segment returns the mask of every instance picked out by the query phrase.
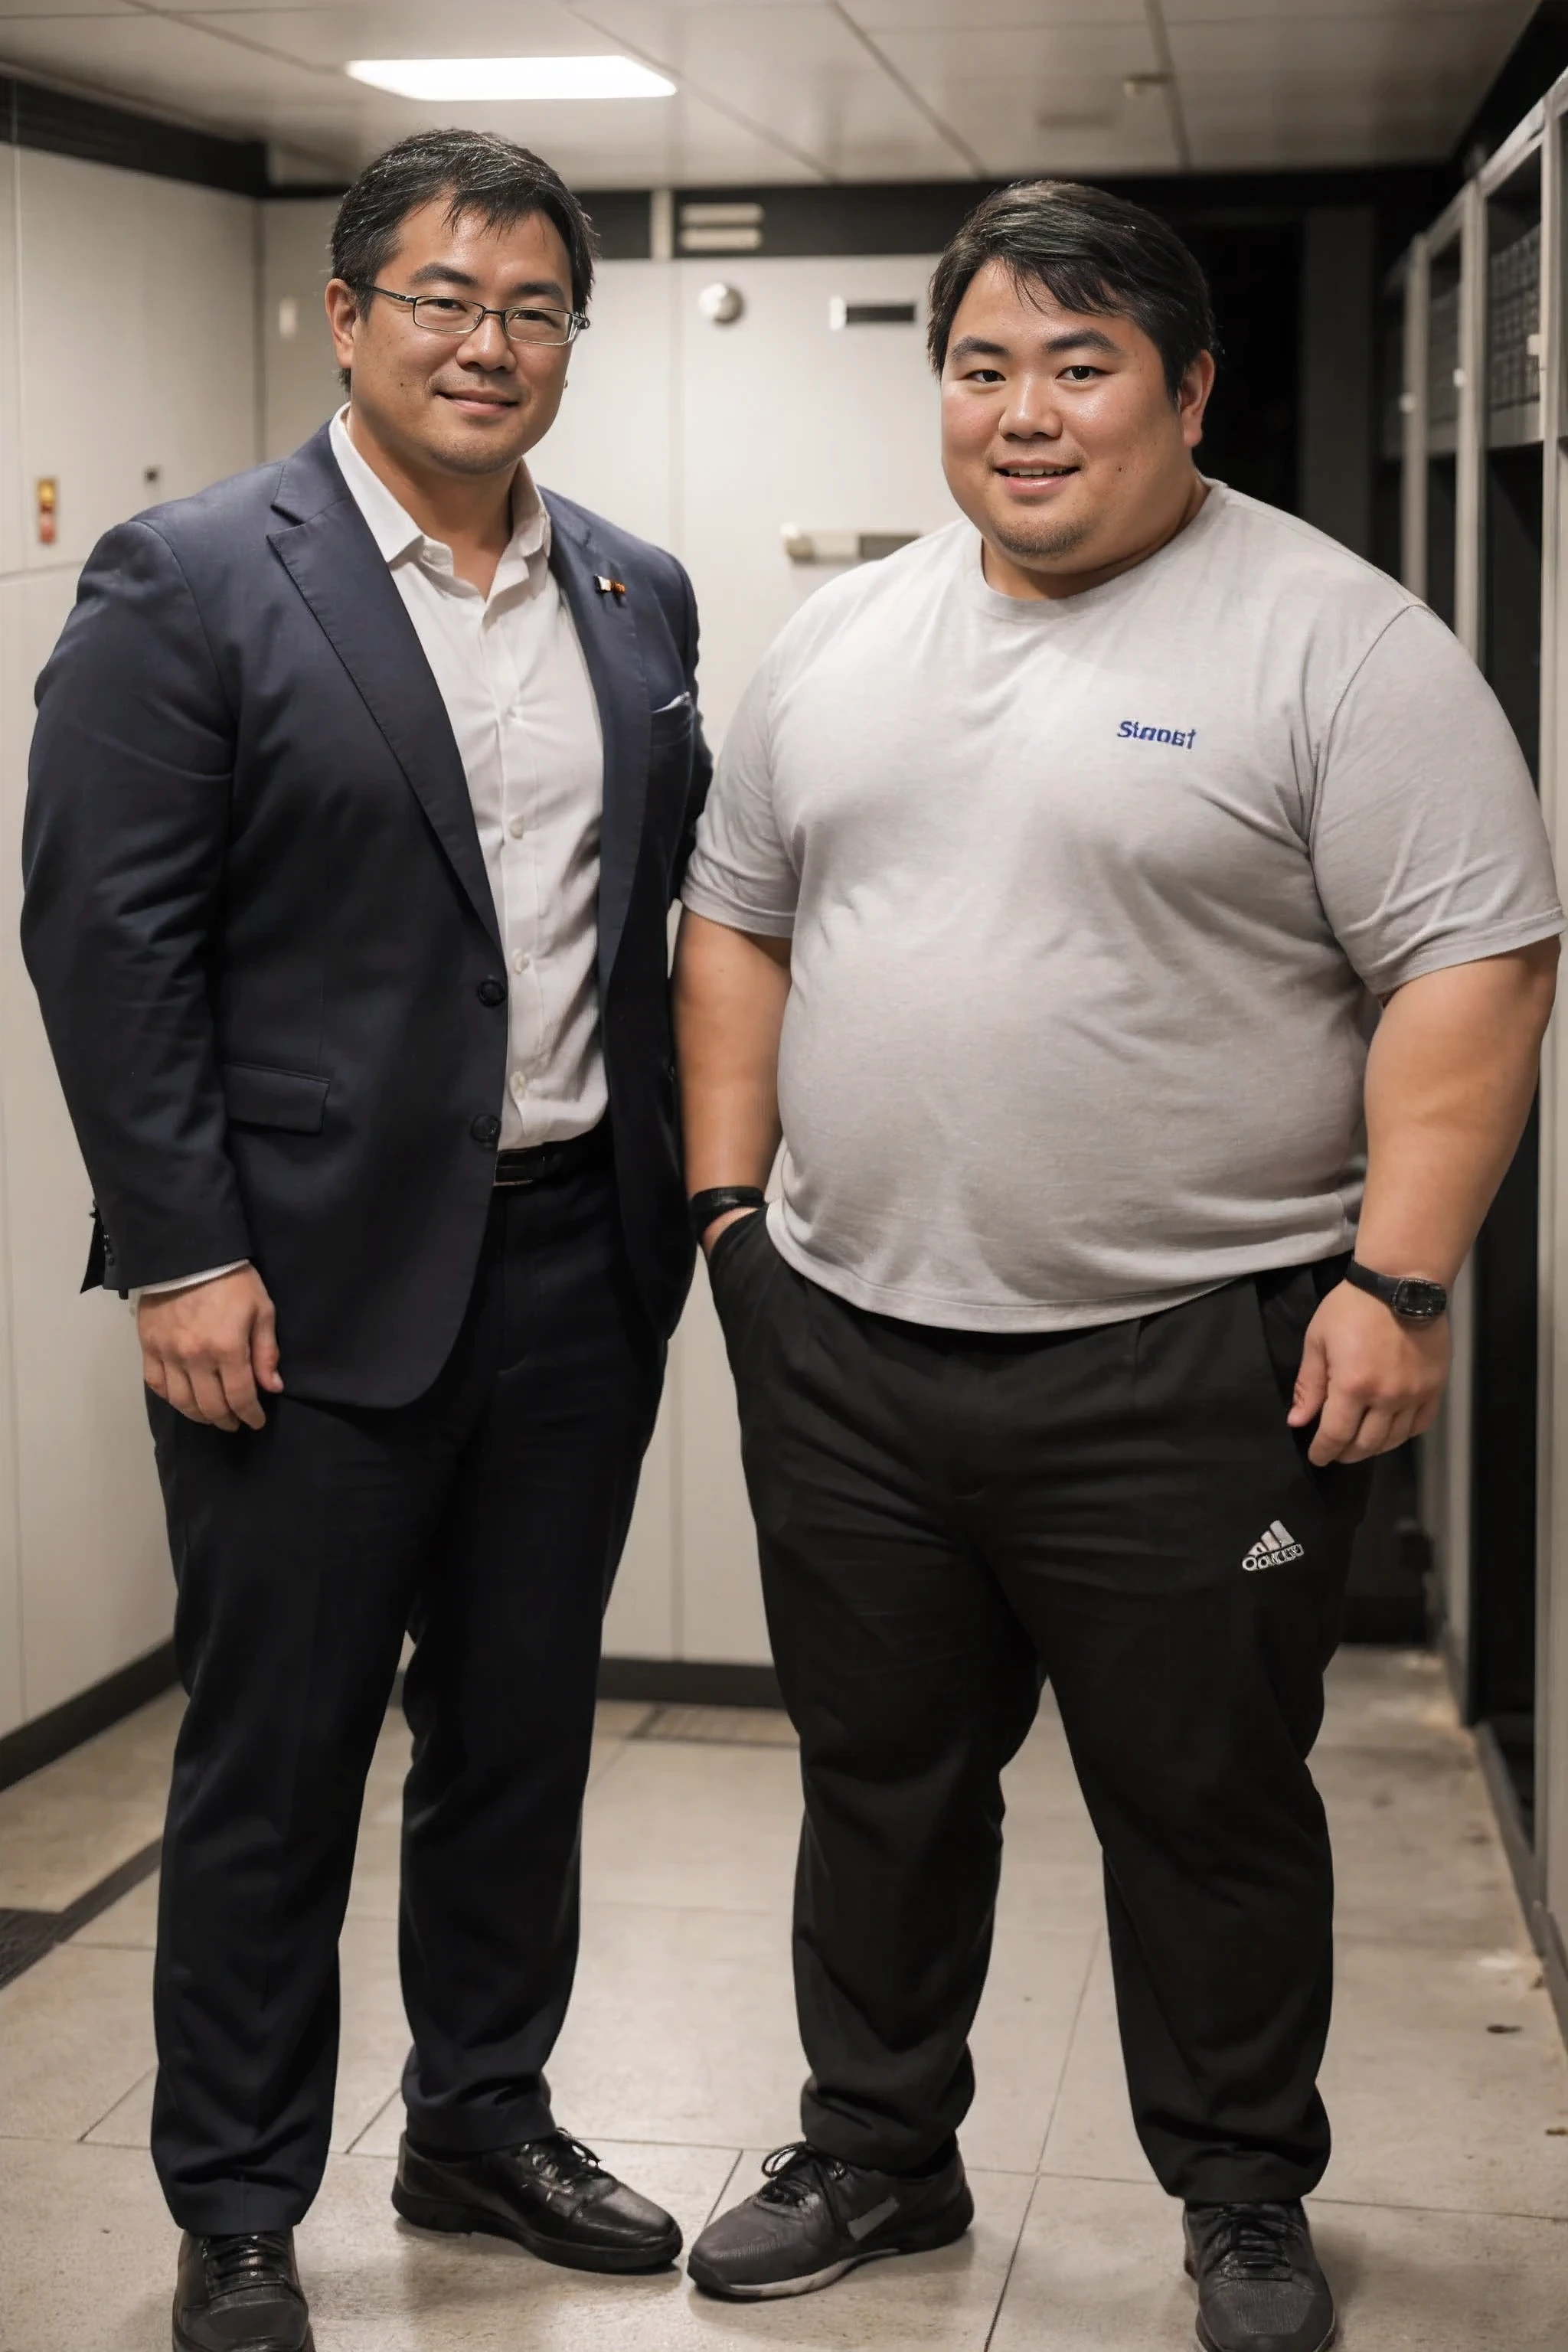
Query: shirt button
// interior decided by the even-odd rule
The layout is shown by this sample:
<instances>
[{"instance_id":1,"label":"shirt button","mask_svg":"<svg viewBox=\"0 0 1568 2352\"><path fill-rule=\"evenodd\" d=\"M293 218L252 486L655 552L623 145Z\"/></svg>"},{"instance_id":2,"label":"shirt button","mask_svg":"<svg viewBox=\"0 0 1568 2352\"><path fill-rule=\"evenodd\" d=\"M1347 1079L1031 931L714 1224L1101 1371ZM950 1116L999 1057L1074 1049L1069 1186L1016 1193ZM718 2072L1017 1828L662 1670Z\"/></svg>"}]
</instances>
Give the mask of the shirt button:
<instances>
[{"instance_id":1,"label":"shirt button","mask_svg":"<svg viewBox=\"0 0 1568 2352\"><path fill-rule=\"evenodd\" d=\"M498 1006L504 1003L508 992L504 982L496 977L487 976L478 983L477 992L480 1003L488 1007Z\"/></svg>"},{"instance_id":2,"label":"shirt button","mask_svg":"<svg viewBox=\"0 0 1568 2352\"><path fill-rule=\"evenodd\" d=\"M526 1078L520 1073L514 1073L510 1081L510 1089L514 1098L521 1100L526 1090Z\"/></svg>"},{"instance_id":3,"label":"shirt button","mask_svg":"<svg viewBox=\"0 0 1568 2352\"><path fill-rule=\"evenodd\" d=\"M508 826L509 835L514 839L521 838L525 830L525 823L521 816L514 816L510 821Z\"/></svg>"},{"instance_id":4,"label":"shirt button","mask_svg":"<svg viewBox=\"0 0 1568 2352\"><path fill-rule=\"evenodd\" d=\"M500 1131L500 1120L495 1116L487 1114L477 1117L470 1123L470 1133L474 1139L482 1145L493 1147L499 1139Z\"/></svg>"},{"instance_id":5,"label":"shirt button","mask_svg":"<svg viewBox=\"0 0 1568 2352\"><path fill-rule=\"evenodd\" d=\"M513 953L511 961L514 972L520 974L526 972L529 968L531 960L527 952L518 948Z\"/></svg>"}]
</instances>

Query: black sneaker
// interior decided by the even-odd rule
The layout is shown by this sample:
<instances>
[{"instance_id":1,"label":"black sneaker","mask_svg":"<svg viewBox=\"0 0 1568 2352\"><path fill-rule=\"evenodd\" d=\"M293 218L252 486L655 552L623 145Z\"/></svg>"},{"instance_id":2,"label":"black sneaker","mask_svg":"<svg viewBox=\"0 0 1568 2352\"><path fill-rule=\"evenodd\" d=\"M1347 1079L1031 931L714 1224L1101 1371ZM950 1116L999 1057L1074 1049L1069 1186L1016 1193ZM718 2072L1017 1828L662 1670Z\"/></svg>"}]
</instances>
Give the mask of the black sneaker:
<instances>
[{"instance_id":1,"label":"black sneaker","mask_svg":"<svg viewBox=\"0 0 1568 2352\"><path fill-rule=\"evenodd\" d=\"M725 2299L746 2300L799 2295L830 2284L861 2263L886 2256L932 2250L958 2240L973 2221L973 2202L958 2153L930 2177L908 2178L849 2165L804 2142L774 2150L764 2161L765 2184L758 2192L707 2226L694 2244L689 2262L689 2276L704 2293Z\"/></svg>"},{"instance_id":2,"label":"black sneaker","mask_svg":"<svg viewBox=\"0 0 1568 2352\"><path fill-rule=\"evenodd\" d=\"M1325 2352L1334 2340L1337 2324L1332 2296L1314 2251L1302 2205L1298 2201L1189 2206L1184 2210L1185 2270L1197 2282L1199 2299L1195 2333L1205 2352Z\"/></svg>"}]
</instances>

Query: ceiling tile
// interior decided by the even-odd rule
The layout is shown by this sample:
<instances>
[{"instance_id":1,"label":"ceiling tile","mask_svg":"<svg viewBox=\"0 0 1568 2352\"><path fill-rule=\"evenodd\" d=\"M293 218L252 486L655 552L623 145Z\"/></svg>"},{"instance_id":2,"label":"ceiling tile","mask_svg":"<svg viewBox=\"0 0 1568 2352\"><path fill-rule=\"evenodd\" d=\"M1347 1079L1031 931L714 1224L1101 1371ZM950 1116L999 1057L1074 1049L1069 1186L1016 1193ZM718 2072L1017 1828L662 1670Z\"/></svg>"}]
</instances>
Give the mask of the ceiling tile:
<instances>
[{"instance_id":1,"label":"ceiling tile","mask_svg":"<svg viewBox=\"0 0 1568 2352\"><path fill-rule=\"evenodd\" d=\"M1429 79L1422 89L1382 89L1366 76L1324 74L1297 77L1264 91L1249 77L1201 76L1184 80L1184 105L1195 165L1203 168L1288 168L1306 163L1358 165L1393 160L1430 160L1446 152L1475 98L1467 79Z\"/></svg>"},{"instance_id":2,"label":"ceiling tile","mask_svg":"<svg viewBox=\"0 0 1568 2352\"><path fill-rule=\"evenodd\" d=\"M441 23L420 0L357 0L357 5L300 5L300 0L274 5L268 0L218 0L212 6L198 4L178 10L180 19L221 33L255 39L300 56L339 61L359 57L486 56L532 54L584 54L611 50L616 44L593 33L555 0L465 0L460 13Z\"/></svg>"},{"instance_id":3,"label":"ceiling tile","mask_svg":"<svg viewBox=\"0 0 1568 2352\"><path fill-rule=\"evenodd\" d=\"M0 0L0 64L213 127L297 145L342 170L402 132L439 118L500 128L546 151L580 184L711 184L811 178L921 178L1047 171L1100 174L1175 167L1164 98L1127 98L1125 78L1155 69L1143 0L469 0L444 10L413 0L210 0L205 6L154 9L126 0ZM1391 162L1445 153L1531 13L1525 0L1163 0L1195 166L1207 169ZM350 58L374 55L574 53L619 48L668 66L681 87L675 100L581 106L419 108L350 83L341 69Z\"/></svg>"},{"instance_id":4,"label":"ceiling tile","mask_svg":"<svg viewBox=\"0 0 1568 2352\"><path fill-rule=\"evenodd\" d=\"M1359 6L1354 0L1163 0L1163 14L1173 35L1178 26L1196 23L1236 24L1340 17L1352 22L1388 21L1423 29L1446 18L1481 18L1492 25L1500 52L1506 54L1532 13L1533 0L1366 0Z\"/></svg>"},{"instance_id":5,"label":"ceiling tile","mask_svg":"<svg viewBox=\"0 0 1568 2352\"><path fill-rule=\"evenodd\" d=\"M1009 179L1029 176L1091 179L1151 173L1171 173L1179 169L1179 158L1168 111L1153 108L1137 124L1117 131L1061 128L1043 131L1028 122L1010 122L1000 104L984 123L960 108L956 120L984 157L988 171L996 177Z\"/></svg>"},{"instance_id":6,"label":"ceiling tile","mask_svg":"<svg viewBox=\"0 0 1568 2352\"><path fill-rule=\"evenodd\" d=\"M1384 123L1372 134L1354 124L1317 121L1290 126L1260 123L1255 112L1245 112L1215 121L1204 117L1187 122L1194 168L1205 172L1358 169L1400 163L1431 163L1434 152L1433 140L1426 126Z\"/></svg>"},{"instance_id":7,"label":"ceiling tile","mask_svg":"<svg viewBox=\"0 0 1568 2352\"><path fill-rule=\"evenodd\" d=\"M13 20L38 19L45 23L60 17L129 16L140 13L125 0L52 0L52 5L46 5L46 0L0 0L0 49L4 45L5 34Z\"/></svg>"},{"instance_id":8,"label":"ceiling tile","mask_svg":"<svg viewBox=\"0 0 1568 2352\"><path fill-rule=\"evenodd\" d=\"M968 11L950 0L842 0L847 13L869 32L933 30L962 37L967 31L1019 30L1037 32L1079 28L1094 31L1116 25L1147 28L1147 10L1143 0L977 0Z\"/></svg>"},{"instance_id":9,"label":"ceiling tile","mask_svg":"<svg viewBox=\"0 0 1568 2352\"><path fill-rule=\"evenodd\" d=\"M876 35L876 47L925 93L933 93L950 79L966 74L1021 79L1037 86L1058 78L1101 77L1119 83L1123 76L1154 71L1158 60L1146 24L1133 24L1055 28L995 28L973 26L914 32L883 31Z\"/></svg>"},{"instance_id":10,"label":"ceiling tile","mask_svg":"<svg viewBox=\"0 0 1568 2352\"><path fill-rule=\"evenodd\" d=\"M931 172L949 173L963 161L891 77L882 70L841 19L825 6L788 5L678 8L658 0L594 0L594 21L703 97L731 108L836 177L928 176Z\"/></svg>"},{"instance_id":11,"label":"ceiling tile","mask_svg":"<svg viewBox=\"0 0 1568 2352\"><path fill-rule=\"evenodd\" d=\"M1354 17L1287 18L1242 25L1194 24L1171 27L1172 58L1184 87L1192 74L1218 73L1252 78L1262 91L1291 90L1326 71L1400 87L1421 88L1437 72L1465 78L1478 98L1500 61L1493 21L1480 16L1447 16L1415 26L1394 17L1364 14Z\"/></svg>"},{"instance_id":12,"label":"ceiling tile","mask_svg":"<svg viewBox=\"0 0 1568 2352\"><path fill-rule=\"evenodd\" d=\"M877 47L992 173L1055 168L1064 155L1078 168L1090 163L1104 170L1175 163L1163 97L1129 98L1126 78L1153 72L1157 59L1145 24L1054 29L889 32L877 36Z\"/></svg>"},{"instance_id":13,"label":"ceiling tile","mask_svg":"<svg viewBox=\"0 0 1568 2352\"><path fill-rule=\"evenodd\" d=\"M561 51L563 41L549 37L565 28L567 47L585 51L605 46L582 35L580 22L574 32L566 0L514 0L514 5L503 5L498 0L463 0L462 10L444 18L429 6L419 8L403 0L159 0L159 12L177 18L258 15L276 19L314 17L336 18L342 28L356 23L362 34L374 40L395 25L417 31L417 44L408 54L479 54L487 45L461 37L473 22L511 27L503 48L513 55L532 49L542 32L547 37L541 46Z\"/></svg>"},{"instance_id":14,"label":"ceiling tile","mask_svg":"<svg viewBox=\"0 0 1568 2352\"><path fill-rule=\"evenodd\" d=\"M166 110L180 119L204 121L221 130L249 131L259 100L293 92L306 100L320 88L320 78L284 58L268 58L163 17L128 12L113 16L12 19L0 26L0 59L7 65Z\"/></svg>"}]
</instances>

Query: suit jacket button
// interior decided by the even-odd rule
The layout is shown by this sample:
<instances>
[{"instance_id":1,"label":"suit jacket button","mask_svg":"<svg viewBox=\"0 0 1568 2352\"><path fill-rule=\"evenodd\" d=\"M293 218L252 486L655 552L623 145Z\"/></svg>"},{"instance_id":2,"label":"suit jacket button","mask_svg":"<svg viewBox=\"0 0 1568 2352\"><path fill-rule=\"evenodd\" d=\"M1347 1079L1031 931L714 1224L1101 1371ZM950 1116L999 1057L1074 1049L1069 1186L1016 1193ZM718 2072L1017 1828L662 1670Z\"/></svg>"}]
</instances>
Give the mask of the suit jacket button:
<instances>
[{"instance_id":1,"label":"suit jacket button","mask_svg":"<svg viewBox=\"0 0 1568 2352\"><path fill-rule=\"evenodd\" d=\"M508 992L505 983L498 978L488 976L478 983L477 992L480 1003L489 1007L499 1006L506 1001Z\"/></svg>"},{"instance_id":2,"label":"suit jacket button","mask_svg":"<svg viewBox=\"0 0 1568 2352\"><path fill-rule=\"evenodd\" d=\"M469 1131L476 1141L486 1146L494 1146L499 1139L500 1131L500 1119L493 1115L481 1115L472 1120Z\"/></svg>"}]
</instances>

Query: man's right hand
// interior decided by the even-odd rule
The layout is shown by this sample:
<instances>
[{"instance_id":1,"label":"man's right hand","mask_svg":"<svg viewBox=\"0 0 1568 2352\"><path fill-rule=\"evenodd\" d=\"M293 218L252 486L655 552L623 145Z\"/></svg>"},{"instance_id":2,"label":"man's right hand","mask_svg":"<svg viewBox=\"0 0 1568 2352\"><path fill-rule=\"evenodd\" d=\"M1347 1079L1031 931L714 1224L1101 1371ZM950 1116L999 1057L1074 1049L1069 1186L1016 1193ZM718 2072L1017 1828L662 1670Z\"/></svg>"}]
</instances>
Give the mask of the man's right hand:
<instances>
[{"instance_id":1,"label":"man's right hand","mask_svg":"<svg viewBox=\"0 0 1568 2352\"><path fill-rule=\"evenodd\" d=\"M191 1420L234 1433L242 1423L258 1430L266 1424L258 1391L281 1393L275 1314L270 1297L255 1268L247 1266L182 1290L142 1297L137 1310L137 1330L142 1349L144 1380L150 1389Z\"/></svg>"}]
</instances>

